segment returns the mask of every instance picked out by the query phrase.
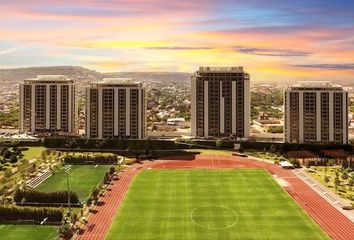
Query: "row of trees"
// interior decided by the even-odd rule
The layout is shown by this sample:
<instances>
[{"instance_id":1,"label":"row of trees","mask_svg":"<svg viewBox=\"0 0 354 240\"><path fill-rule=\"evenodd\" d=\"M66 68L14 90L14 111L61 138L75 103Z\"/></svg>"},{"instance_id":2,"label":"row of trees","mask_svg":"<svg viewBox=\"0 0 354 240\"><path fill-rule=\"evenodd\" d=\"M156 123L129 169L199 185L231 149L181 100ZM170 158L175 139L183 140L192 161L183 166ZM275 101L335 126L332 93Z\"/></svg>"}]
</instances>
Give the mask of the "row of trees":
<instances>
[{"instance_id":1,"label":"row of trees","mask_svg":"<svg viewBox=\"0 0 354 240\"><path fill-rule=\"evenodd\" d=\"M14 200L15 202L24 204L27 203L43 203L47 204L56 203L63 203L63 204L68 202L68 193L67 191L45 192L40 192L33 190L17 190L14 196ZM79 199L78 195L74 192L70 192L70 202L74 204L78 204L79 203Z\"/></svg>"},{"instance_id":2,"label":"row of trees","mask_svg":"<svg viewBox=\"0 0 354 240\"><path fill-rule=\"evenodd\" d=\"M94 186L91 190L91 196L87 199L86 203L87 205L91 205L92 202L97 202L101 191L103 189L103 185L101 184L98 186ZM116 171L114 167L112 165L107 171L104 176L103 179L102 183L109 185L112 180L114 176L115 171Z\"/></svg>"},{"instance_id":3,"label":"row of trees","mask_svg":"<svg viewBox=\"0 0 354 240\"><path fill-rule=\"evenodd\" d=\"M64 162L67 164L83 164L87 163L102 164L115 164L117 161L117 155L115 154L71 154L63 157Z\"/></svg>"},{"instance_id":4,"label":"row of trees","mask_svg":"<svg viewBox=\"0 0 354 240\"><path fill-rule=\"evenodd\" d=\"M62 221L63 215L62 211L58 209L48 208L21 207L9 206L0 206L0 222L8 222L24 220L31 220L35 222L35 223L39 223L42 222L46 217L47 219L48 217L47 222L55 223L59 223Z\"/></svg>"}]
</instances>

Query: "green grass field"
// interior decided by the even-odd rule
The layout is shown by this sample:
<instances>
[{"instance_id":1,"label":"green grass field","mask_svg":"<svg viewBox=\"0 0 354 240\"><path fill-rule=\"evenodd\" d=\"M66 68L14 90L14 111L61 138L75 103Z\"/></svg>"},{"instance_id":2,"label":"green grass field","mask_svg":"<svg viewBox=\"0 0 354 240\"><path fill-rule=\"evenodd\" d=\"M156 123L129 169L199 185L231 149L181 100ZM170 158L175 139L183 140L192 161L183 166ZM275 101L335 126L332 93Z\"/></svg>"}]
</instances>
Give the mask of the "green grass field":
<instances>
[{"instance_id":1,"label":"green grass field","mask_svg":"<svg viewBox=\"0 0 354 240\"><path fill-rule=\"evenodd\" d=\"M173 240L178 239L201 240L262 239L328 239L327 235L319 227L292 199L266 171L259 169L234 169L232 170L146 170L139 174L135 179L110 229L106 239L111 240L123 239L128 240Z\"/></svg>"},{"instance_id":2,"label":"green grass field","mask_svg":"<svg viewBox=\"0 0 354 240\"><path fill-rule=\"evenodd\" d=\"M79 197L81 202L85 201L90 195L92 187L98 185L102 180L105 173L109 167L108 165L100 165L96 167L93 165L73 165L69 174L69 180L70 190L76 192ZM63 170L61 170L50 177L44 182L37 187L36 190L41 191L47 192L54 191L67 190L67 180L66 175Z\"/></svg>"},{"instance_id":3,"label":"green grass field","mask_svg":"<svg viewBox=\"0 0 354 240\"><path fill-rule=\"evenodd\" d=\"M13 240L52 240L57 239L57 227L51 226L26 225L0 225L0 239Z\"/></svg>"},{"instance_id":4,"label":"green grass field","mask_svg":"<svg viewBox=\"0 0 354 240\"><path fill-rule=\"evenodd\" d=\"M23 158L29 160L37 157L41 157L41 155L42 151L46 149L47 148L41 147L28 147L29 149L25 151L22 152L24 156Z\"/></svg>"},{"instance_id":5,"label":"green grass field","mask_svg":"<svg viewBox=\"0 0 354 240\"><path fill-rule=\"evenodd\" d=\"M198 152L202 155L211 155L228 156L232 156L232 151L226 150L210 149L186 149L187 152Z\"/></svg>"}]
</instances>

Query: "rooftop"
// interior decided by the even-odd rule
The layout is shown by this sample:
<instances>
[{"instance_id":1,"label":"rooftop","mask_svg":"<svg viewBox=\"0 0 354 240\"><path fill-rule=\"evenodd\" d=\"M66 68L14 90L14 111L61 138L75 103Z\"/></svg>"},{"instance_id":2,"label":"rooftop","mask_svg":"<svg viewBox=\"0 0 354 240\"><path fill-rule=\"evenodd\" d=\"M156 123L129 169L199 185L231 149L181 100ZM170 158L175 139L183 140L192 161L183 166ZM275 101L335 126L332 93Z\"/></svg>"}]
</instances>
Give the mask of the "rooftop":
<instances>
[{"instance_id":1,"label":"rooftop","mask_svg":"<svg viewBox=\"0 0 354 240\"><path fill-rule=\"evenodd\" d=\"M136 81L132 78L104 78L100 81L92 83L92 85L141 85L141 82L138 82Z\"/></svg>"},{"instance_id":2,"label":"rooftop","mask_svg":"<svg viewBox=\"0 0 354 240\"><path fill-rule=\"evenodd\" d=\"M135 79L129 78L103 78L102 83L107 83L112 84L110 83L118 84L122 84L137 83L133 80Z\"/></svg>"},{"instance_id":3,"label":"rooftop","mask_svg":"<svg viewBox=\"0 0 354 240\"><path fill-rule=\"evenodd\" d=\"M293 87L300 87L309 88L307 87L314 88L327 88L338 87L342 87L342 86L337 84L333 84L327 81L302 81L298 83L300 84L293 85Z\"/></svg>"},{"instance_id":4,"label":"rooftop","mask_svg":"<svg viewBox=\"0 0 354 240\"><path fill-rule=\"evenodd\" d=\"M342 86L337 84L333 84L327 81L301 81L299 83L288 87L289 90L308 91L343 91L343 87Z\"/></svg>"},{"instance_id":5,"label":"rooftop","mask_svg":"<svg viewBox=\"0 0 354 240\"><path fill-rule=\"evenodd\" d=\"M35 78L26 79L26 80L30 80L45 81L59 81L72 80L67 77L68 76L62 75L37 75L37 77Z\"/></svg>"},{"instance_id":6,"label":"rooftop","mask_svg":"<svg viewBox=\"0 0 354 240\"><path fill-rule=\"evenodd\" d=\"M232 67L206 67L200 66L199 68L199 72L243 72L243 68L242 66Z\"/></svg>"}]
</instances>

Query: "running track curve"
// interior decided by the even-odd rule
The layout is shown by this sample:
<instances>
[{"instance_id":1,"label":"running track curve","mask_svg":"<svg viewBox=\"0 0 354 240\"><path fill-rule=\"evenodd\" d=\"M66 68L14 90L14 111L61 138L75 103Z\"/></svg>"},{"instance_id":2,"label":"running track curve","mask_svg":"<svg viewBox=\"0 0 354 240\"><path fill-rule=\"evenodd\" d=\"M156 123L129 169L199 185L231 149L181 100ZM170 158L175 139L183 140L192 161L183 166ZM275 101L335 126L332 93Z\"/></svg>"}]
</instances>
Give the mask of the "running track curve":
<instances>
[{"instance_id":1,"label":"running track curve","mask_svg":"<svg viewBox=\"0 0 354 240\"><path fill-rule=\"evenodd\" d=\"M289 185L284 188L302 208L313 218L332 239L339 240L354 240L354 223L351 221L289 170L285 170L276 165L265 162L238 157L228 157L213 155L197 155L195 160L184 160L180 157L167 160L159 160L135 165L127 169L120 175L120 179L114 182L110 187L110 191L108 191L102 199L103 205L96 207L97 213L89 215L88 222L81 235L76 235L74 239L87 240L100 240L105 238L117 212L134 177L141 171L148 168L165 169L211 168L262 168L267 170L272 174L285 180Z\"/></svg>"}]
</instances>

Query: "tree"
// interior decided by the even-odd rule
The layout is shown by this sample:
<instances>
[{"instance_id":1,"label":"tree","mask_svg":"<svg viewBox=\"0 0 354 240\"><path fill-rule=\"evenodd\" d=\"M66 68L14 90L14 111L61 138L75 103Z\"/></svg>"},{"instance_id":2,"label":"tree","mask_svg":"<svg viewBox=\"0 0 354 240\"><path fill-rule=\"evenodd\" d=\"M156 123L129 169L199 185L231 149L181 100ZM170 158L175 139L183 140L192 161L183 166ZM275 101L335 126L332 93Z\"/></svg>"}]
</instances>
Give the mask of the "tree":
<instances>
[{"instance_id":1,"label":"tree","mask_svg":"<svg viewBox=\"0 0 354 240\"><path fill-rule=\"evenodd\" d=\"M244 148L242 147L240 147L238 151L240 152L238 153L244 153Z\"/></svg>"},{"instance_id":2,"label":"tree","mask_svg":"<svg viewBox=\"0 0 354 240\"><path fill-rule=\"evenodd\" d=\"M103 182L106 184L108 184L110 181L110 177L108 172L106 172L104 176Z\"/></svg>"},{"instance_id":3,"label":"tree","mask_svg":"<svg viewBox=\"0 0 354 240\"><path fill-rule=\"evenodd\" d=\"M274 144L271 144L269 150L271 153L275 153L276 152L276 148Z\"/></svg>"},{"instance_id":4,"label":"tree","mask_svg":"<svg viewBox=\"0 0 354 240\"><path fill-rule=\"evenodd\" d=\"M10 162L12 163L16 163L18 160L16 155L11 155L9 159Z\"/></svg>"},{"instance_id":5,"label":"tree","mask_svg":"<svg viewBox=\"0 0 354 240\"><path fill-rule=\"evenodd\" d=\"M221 148L223 144L223 140L221 139L217 139L215 145L216 143L216 147L218 148Z\"/></svg>"},{"instance_id":6,"label":"tree","mask_svg":"<svg viewBox=\"0 0 354 240\"><path fill-rule=\"evenodd\" d=\"M91 195L92 195L92 199L96 200L98 197L100 191L98 187L96 186L92 188Z\"/></svg>"},{"instance_id":7,"label":"tree","mask_svg":"<svg viewBox=\"0 0 354 240\"><path fill-rule=\"evenodd\" d=\"M9 150L7 148L5 151L4 150L2 155L5 159L9 159L9 158L12 154L13 153Z\"/></svg>"},{"instance_id":8,"label":"tree","mask_svg":"<svg viewBox=\"0 0 354 240\"><path fill-rule=\"evenodd\" d=\"M41 153L41 156L42 160L46 160L47 154L47 153L44 149Z\"/></svg>"},{"instance_id":9,"label":"tree","mask_svg":"<svg viewBox=\"0 0 354 240\"><path fill-rule=\"evenodd\" d=\"M324 179L324 180L327 185L330 181L329 177L326 175L325 174Z\"/></svg>"},{"instance_id":10,"label":"tree","mask_svg":"<svg viewBox=\"0 0 354 240\"><path fill-rule=\"evenodd\" d=\"M66 223L68 222L65 223L59 227L59 233L60 237L66 240L71 238L72 237L74 233L73 229L70 225L70 223Z\"/></svg>"},{"instance_id":11,"label":"tree","mask_svg":"<svg viewBox=\"0 0 354 240\"><path fill-rule=\"evenodd\" d=\"M109 170L109 174L112 175L115 173L115 169L112 165Z\"/></svg>"},{"instance_id":12,"label":"tree","mask_svg":"<svg viewBox=\"0 0 354 240\"><path fill-rule=\"evenodd\" d=\"M354 183L354 178L353 180L354 177L351 177L348 182L348 186L351 187L353 187Z\"/></svg>"},{"instance_id":13,"label":"tree","mask_svg":"<svg viewBox=\"0 0 354 240\"><path fill-rule=\"evenodd\" d=\"M343 171L341 178L344 180L348 179L348 175L347 171Z\"/></svg>"},{"instance_id":14,"label":"tree","mask_svg":"<svg viewBox=\"0 0 354 240\"><path fill-rule=\"evenodd\" d=\"M334 179L334 185L337 192L338 186L340 186L340 182L341 183L338 175L336 175Z\"/></svg>"}]
</instances>

